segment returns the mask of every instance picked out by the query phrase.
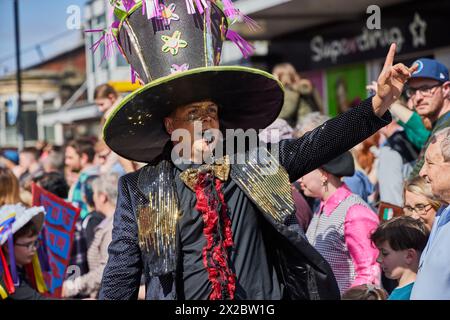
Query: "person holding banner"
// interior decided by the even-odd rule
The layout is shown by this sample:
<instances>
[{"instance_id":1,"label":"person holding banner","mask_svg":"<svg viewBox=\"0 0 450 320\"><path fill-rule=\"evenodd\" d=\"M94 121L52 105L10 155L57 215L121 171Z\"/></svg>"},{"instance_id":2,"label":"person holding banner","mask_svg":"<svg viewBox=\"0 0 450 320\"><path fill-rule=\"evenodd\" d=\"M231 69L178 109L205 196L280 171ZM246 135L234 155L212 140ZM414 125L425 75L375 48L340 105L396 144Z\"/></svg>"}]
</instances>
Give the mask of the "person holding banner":
<instances>
[{"instance_id":1,"label":"person holding banner","mask_svg":"<svg viewBox=\"0 0 450 320\"><path fill-rule=\"evenodd\" d=\"M37 250L39 246L38 236L42 229L44 223L45 211L43 207L33 207L28 209L19 203L14 205L5 205L0 208L0 297L3 299L9 298L15 300L47 300L52 299L43 295L47 292L47 289L41 269Z\"/></svg>"}]
</instances>

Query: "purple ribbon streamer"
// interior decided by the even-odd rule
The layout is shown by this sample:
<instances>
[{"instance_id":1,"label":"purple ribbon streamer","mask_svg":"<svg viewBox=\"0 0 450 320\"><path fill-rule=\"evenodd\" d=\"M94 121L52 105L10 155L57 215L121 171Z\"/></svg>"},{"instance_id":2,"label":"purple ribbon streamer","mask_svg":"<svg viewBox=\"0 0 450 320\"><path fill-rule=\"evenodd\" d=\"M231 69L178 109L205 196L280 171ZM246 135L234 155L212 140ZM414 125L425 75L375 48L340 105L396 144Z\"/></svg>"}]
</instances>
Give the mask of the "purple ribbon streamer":
<instances>
[{"instance_id":1,"label":"purple ribbon streamer","mask_svg":"<svg viewBox=\"0 0 450 320\"><path fill-rule=\"evenodd\" d=\"M254 51L254 47L244 39L236 32L232 30L229 29L226 36L228 40L232 41L240 50L244 57L244 58L248 58Z\"/></svg>"},{"instance_id":2,"label":"purple ribbon streamer","mask_svg":"<svg viewBox=\"0 0 450 320\"><path fill-rule=\"evenodd\" d=\"M131 8L136 4L134 0L122 0L122 2L124 6L124 7L127 12L130 11Z\"/></svg>"},{"instance_id":3,"label":"purple ribbon streamer","mask_svg":"<svg viewBox=\"0 0 450 320\"><path fill-rule=\"evenodd\" d=\"M201 14L205 13L204 12L204 10L202 2L200 0L196 0L196 4L198 12Z\"/></svg>"},{"instance_id":4,"label":"purple ribbon streamer","mask_svg":"<svg viewBox=\"0 0 450 320\"><path fill-rule=\"evenodd\" d=\"M131 66L130 65L131 71L131 82L133 85L136 81L136 78L135 69Z\"/></svg>"},{"instance_id":5,"label":"purple ribbon streamer","mask_svg":"<svg viewBox=\"0 0 450 320\"><path fill-rule=\"evenodd\" d=\"M195 9L194 5L193 0L186 0L185 3L186 1L186 5L188 13L189 14L195 14Z\"/></svg>"},{"instance_id":6,"label":"purple ribbon streamer","mask_svg":"<svg viewBox=\"0 0 450 320\"><path fill-rule=\"evenodd\" d=\"M48 259L45 231L43 229L40 235L40 241L41 243L38 249L37 248L39 261L42 271L50 272L50 267Z\"/></svg>"},{"instance_id":7,"label":"purple ribbon streamer","mask_svg":"<svg viewBox=\"0 0 450 320\"><path fill-rule=\"evenodd\" d=\"M222 1L223 5L223 11L225 15L229 18L234 18L236 17L238 12L233 3L231 0L224 0Z\"/></svg>"},{"instance_id":8,"label":"purple ribbon streamer","mask_svg":"<svg viewBox=\"0 0 450 320\"><path fill-rule=\"evenodd\" d=\"M14 250L14 246L13 233L11 232L8 236L8 246L9 260L11 272L12 279L15 287L19 286L20 283L18 278L16 264Z\"/></svg>"}]
</instances>

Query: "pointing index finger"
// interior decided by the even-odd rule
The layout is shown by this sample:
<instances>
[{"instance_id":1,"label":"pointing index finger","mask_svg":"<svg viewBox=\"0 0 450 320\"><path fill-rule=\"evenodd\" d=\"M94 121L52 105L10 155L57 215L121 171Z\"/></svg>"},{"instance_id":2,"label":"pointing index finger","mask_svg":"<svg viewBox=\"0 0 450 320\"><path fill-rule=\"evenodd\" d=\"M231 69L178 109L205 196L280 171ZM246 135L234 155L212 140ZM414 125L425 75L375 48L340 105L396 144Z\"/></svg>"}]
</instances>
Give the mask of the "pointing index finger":
<instances>
[{"instance_id":1,"label":"pointing index finger","mask_svg":"<svg viewBox=\"0 0 450 320\"><path fill-rule=\"evenodd\" d=\"M389 51L387 55L383 69L386 71L388 68L392 67L395 55L396 48L396 44L394 43L392 43L390 47Z\"/></svg>"}]
</instances>

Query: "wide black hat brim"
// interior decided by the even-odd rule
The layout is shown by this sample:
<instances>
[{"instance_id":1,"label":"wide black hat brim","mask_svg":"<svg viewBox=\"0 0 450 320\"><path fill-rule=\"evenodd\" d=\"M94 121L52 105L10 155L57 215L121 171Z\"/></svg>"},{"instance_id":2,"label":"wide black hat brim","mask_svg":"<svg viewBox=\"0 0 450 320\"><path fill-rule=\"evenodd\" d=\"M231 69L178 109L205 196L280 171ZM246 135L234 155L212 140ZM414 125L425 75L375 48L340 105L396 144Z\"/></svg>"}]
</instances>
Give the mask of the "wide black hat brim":
<instances>
[{"instance_id":1,"label":"wide black hat brim","mask_svg":"<svg viewBox=\"0 0 450 320\"><path fill-rule=\"evenodd\" d=\"M180 106L198 101L211 100L219 105L219 113L221 130L230 129L264 129L274 121L280 113L284 99L284 92L281 83L268 73L257 69L238 66L219 66L193 69L158 79L131 93L116 107L108 118L103 129L104 140L112 150L123 157L135 161L149 163L159 155L170 138L165 129L163 121L174 109Z\"/></svg>"}]
</instances>

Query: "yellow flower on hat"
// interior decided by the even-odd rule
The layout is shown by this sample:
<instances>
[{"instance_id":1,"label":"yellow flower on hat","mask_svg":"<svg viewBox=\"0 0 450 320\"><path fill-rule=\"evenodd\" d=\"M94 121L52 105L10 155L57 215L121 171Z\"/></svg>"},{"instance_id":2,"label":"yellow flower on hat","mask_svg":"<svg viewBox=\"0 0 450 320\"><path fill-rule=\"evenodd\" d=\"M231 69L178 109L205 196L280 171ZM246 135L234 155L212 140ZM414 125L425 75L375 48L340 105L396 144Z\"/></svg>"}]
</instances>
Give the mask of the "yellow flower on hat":
<instances>
[{"instance_id":1,"label":"yellow flower on hat","mask_svg":"<svg viewBox=\"0 0 450 320\"><path fill-rule=\"evenodd\" d=\"M181 32L179 31L175 31L171 37L170 37L166 35L162 35L161 38L164 42L162 49L163 52L169 52L173 55L174 55L178 54L179 48L183 48L187 47L187 43L186 41L181 39Z\"/></svg>"}]
</instances>

